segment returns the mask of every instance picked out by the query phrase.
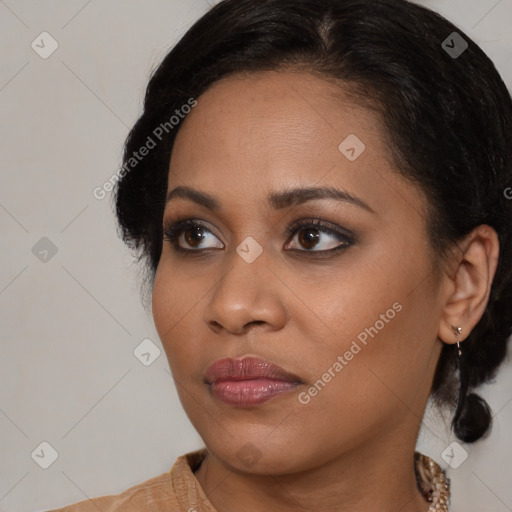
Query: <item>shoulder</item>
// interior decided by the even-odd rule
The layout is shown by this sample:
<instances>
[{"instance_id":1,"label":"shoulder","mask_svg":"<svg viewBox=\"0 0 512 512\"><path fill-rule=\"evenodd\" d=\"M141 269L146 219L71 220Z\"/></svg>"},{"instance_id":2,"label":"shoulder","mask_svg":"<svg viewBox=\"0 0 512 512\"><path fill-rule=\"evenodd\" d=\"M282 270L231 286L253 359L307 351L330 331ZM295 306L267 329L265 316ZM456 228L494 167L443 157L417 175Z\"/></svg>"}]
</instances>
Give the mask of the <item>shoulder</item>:
<instances>
[{"instance_id":1,"label":"shoulder","mask_svg":"<svg viewBox=\"0 0 512 512\"><path fill-rule=\"evenodd\" d=\"M175 493L173 491L170 472L166 472L159 476L153 478L129 488L117 495L112 495L89 499L61 508L52 510L47 512L98 512L99 509L103 512L134 511L146 511L156 512L162 510L170 511L178 510L178 504Z\"/></svg>"},{"instance_id":2,"label":"shoulder","mask_svg":"<svg viewBox=\"0 0 512 512\"><path fill-rule=\"evenodd\" d=\"M183 481L194 480L192 463L201 459L203 451L196 451L178 457L171 470L127 489L118 495L111 495L88 499L57 509L53 509L46 512L131 512L169 512L180 511L182 498L180 486L176 485L177 481Z\"/></svg>"}]
</instances>

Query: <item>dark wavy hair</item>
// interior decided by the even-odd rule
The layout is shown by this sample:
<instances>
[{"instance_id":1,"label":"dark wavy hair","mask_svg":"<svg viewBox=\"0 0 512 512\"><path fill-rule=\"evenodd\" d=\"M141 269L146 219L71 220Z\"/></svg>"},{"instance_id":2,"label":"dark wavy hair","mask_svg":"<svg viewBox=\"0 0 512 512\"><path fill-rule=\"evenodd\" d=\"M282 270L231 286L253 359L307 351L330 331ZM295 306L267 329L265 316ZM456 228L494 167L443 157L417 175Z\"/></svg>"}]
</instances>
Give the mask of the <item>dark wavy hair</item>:
<instances>
[{"instance_id":1,"label":"dark wavy hair","mask_svg":"<svg viewBox=\"0 0 512 512\"><path fill-rule=\"evenodd\" d=\"M171 50L151 76L145 96L143 112L126 139L123 164L125 171L134 153L147 143L149 137L155 138L155 129L167 122L165 135L149 153L118 181L114 196L120 235L146 269L143 290L151 289L162 248L162 221L172 147L179 127L171 129L169 118L219 79L238 73L291 69L306 71L336 82L363 106L377 111L382 118L396 171L423 190L429 201L428 230L430 245L436 260L441 261L452 247L479 224L487 224L496 230L500 244L500 258L485 313L462 345L465 356L462 369L457 368L456 345L444 344L434 376L431 397L439 405L457 406L451 425L457 437L466 442L474 442L488 432L493 417L487 403L471 390L494 377L498 367L505 357L507 340L512 332L512 200L507 200L506 191L512 184L512 98L491 60L466 34L435 12L405 0L223 0L201 17ZM469 46L459 56L448 50L463 49L461 37Z\"/></svg>"}]
</instances>

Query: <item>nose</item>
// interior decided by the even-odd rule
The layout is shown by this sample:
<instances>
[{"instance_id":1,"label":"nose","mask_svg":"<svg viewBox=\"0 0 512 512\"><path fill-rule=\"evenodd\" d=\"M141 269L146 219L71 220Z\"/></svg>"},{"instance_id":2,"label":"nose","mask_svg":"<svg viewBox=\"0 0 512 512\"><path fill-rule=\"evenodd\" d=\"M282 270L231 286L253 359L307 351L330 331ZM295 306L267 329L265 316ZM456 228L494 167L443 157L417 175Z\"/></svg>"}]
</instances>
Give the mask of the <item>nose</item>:
<instances>
[{"instance_id":1,"label":"nose","mask_svg":"<svg viewBox=\"0 0 512 512\"><path fill-rule=\"evenodd\" d=\"M272 331L282 329L286 322L287 313L283 300L283 291L284 285L266 265L266 260L263 254L251 263L246 262L235 251L229 269L219 280L217 285L213 290L204 312L204 319L210 329L217 333L223 330L238 335L246 334L251 326L258 325L260 329Z\"/></svg>"}]
</instances>

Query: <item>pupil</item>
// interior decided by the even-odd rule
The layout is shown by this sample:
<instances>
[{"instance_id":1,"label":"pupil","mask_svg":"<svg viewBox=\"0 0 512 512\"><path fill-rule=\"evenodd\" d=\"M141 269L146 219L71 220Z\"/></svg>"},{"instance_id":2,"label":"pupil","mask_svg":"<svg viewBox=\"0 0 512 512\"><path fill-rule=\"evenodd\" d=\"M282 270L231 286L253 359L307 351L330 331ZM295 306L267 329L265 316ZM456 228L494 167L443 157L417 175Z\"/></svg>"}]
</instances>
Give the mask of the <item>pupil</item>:
<instances>
[{"instance_id":1,"label":"pupil","mask_svg":"<svg viewBox=\"0 0 512 512\"><path fill-rule=\"evenodd\" d=\"M186 242L190 245L192 246L199 245L203 238L204 238L204 234L202 232L202 228L198 226L199 227L192 228L188 230L187 231L185 235Z\"/></svg>"},{"instance_id":2,"label":"pupil","mask_svg":"<svg viewBox=\"0 0 512 512\"><path fill-rule=\"evenodd\" d=\"M301 236L300 237L300 242L304 247L309 249L315 246L317 241L318 241L319 235L318 230L314 229L310 229L308 230L304 230L302 231L303 235Z\"/></svg>"}]
</instances>

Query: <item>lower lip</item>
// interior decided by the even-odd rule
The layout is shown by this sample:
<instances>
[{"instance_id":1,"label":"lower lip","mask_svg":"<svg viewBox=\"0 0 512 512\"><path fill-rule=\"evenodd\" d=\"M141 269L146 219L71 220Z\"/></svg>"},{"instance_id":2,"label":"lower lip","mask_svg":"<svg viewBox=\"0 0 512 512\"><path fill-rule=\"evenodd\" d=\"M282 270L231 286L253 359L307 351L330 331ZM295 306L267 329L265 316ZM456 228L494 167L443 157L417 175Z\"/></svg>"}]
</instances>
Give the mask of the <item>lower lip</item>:
<instances>
[{"instance_id":1,"label":"lower lip","mask_svg":"<svg viewBox=\"0 0 512 512\"><path fill-rule=\"evenodd\" d=\"M274 397L290 391L297 387L298 383L261 378L260 379L233 381L221 381L211 384L210 388L213 395L228 404L241 407L248 407L268 401Z\"/></svg>"}]
</instances>

